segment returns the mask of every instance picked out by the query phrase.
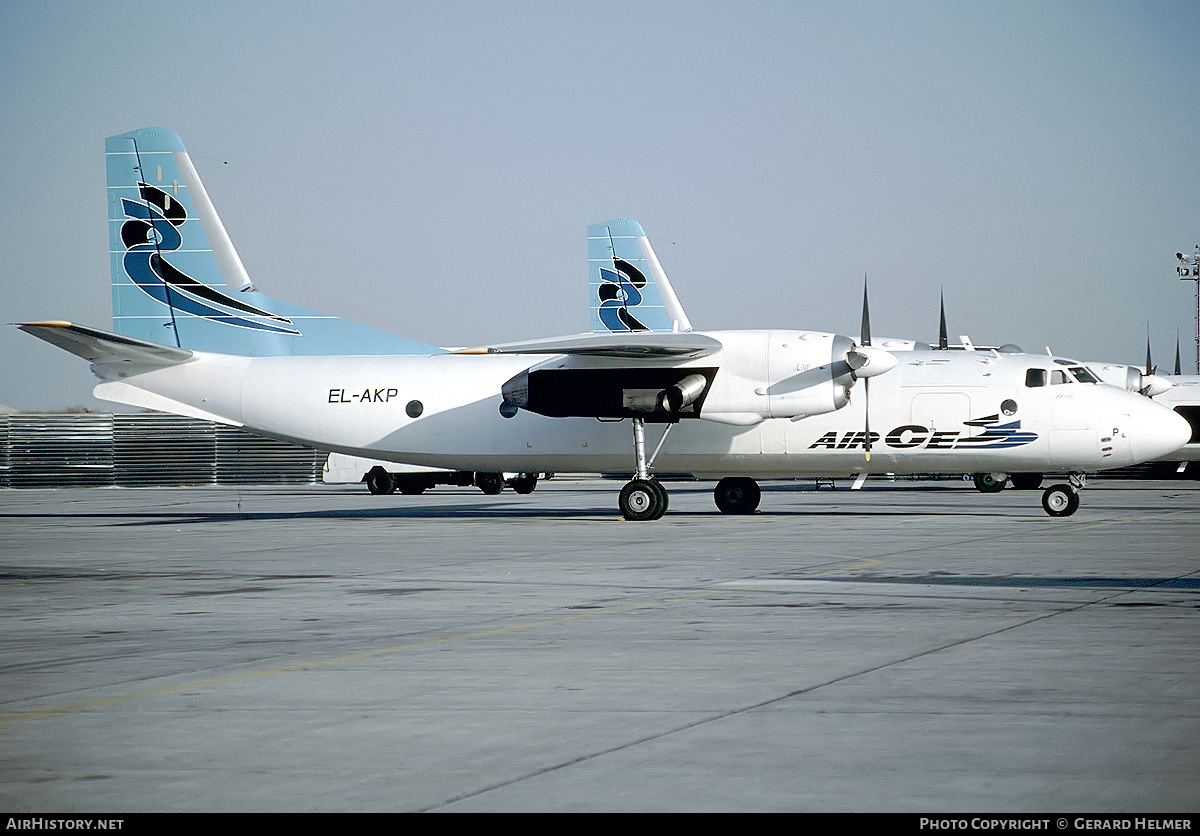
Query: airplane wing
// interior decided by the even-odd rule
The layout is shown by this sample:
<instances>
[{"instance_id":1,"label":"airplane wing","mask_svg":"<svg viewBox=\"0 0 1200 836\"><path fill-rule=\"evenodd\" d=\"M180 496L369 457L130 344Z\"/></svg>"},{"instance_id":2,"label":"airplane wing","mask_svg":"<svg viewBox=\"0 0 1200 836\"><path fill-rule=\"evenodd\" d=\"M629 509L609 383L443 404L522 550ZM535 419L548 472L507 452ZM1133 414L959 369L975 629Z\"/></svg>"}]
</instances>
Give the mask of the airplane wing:
<instances>
[{"instance_id":1,"label":"airplane wing","mask_svg":"<svg viewBox=\"0 0 1200 836\"><path fill-rule=\"evenodd\" d=\"M63 321L45 321L30 323L16 323L18 328L82 358L96 364L127 363L151 367L164 367L179 364L193 357L192 351L77 325Z\"/></svg>"},{"instance_id":2,"label":"airplane wing","mask_svg":"<svg viewBox=\"0 0 1200 836\"><path fill-rule=\"evenodd\" d=\"M628 332L624 333L587 334L550 338L532 341L461 349L450 353L463 354L558 354L626 358L686 358L707 356L720 349L723 345L715 338L694 332Z\"/></svg>"}]
</instances>

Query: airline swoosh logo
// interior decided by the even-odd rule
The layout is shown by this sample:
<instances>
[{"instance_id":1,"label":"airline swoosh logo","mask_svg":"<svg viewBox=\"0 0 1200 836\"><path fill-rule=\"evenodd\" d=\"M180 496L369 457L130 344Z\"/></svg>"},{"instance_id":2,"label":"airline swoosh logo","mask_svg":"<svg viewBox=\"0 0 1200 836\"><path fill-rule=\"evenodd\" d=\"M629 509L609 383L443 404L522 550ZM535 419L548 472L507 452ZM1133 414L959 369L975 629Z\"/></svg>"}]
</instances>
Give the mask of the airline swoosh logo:
<instances>
[{"instance_id":1,"label":"airline swoosh logo","mask_svg":"<svg viewBox=\"0 0 1200 836\"><path fill-rule=\"evenodd\" d=\"M182 272L163 257L163 253L177 250L184 244L180 228L187 219L185 206L162 190L144 183L138 183L141 202L122 198L122 209L127 219L121 229L121 239L126 248L123 264L126 273L137 287L151 297L168 306L204 319L226 325L271 333L300 335L290 320L230 296ZM246 318L260 317L268 322Z\"/></svg>"}]
</instances>

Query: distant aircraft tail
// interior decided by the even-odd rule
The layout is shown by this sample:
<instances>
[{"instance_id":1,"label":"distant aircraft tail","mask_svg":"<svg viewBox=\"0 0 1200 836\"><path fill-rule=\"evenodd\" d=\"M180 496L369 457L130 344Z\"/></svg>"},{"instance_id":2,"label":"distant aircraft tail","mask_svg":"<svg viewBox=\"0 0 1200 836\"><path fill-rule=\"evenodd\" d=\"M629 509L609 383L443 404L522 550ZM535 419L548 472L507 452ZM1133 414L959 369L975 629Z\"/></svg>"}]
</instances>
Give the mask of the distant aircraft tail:
<instances>
[{"instance_id":1,"label":"distant aircraft tail","mask_svg":"<svg viewBox=\"0 0 1200 836\"><path fill-rule=\"evenodd\" d=\"M591 323L592 333L628 332L633 331L678 332L691 331L692 327L663 270L641 226L633 220L614 220L588 226L588 245Z\"/></svg>"},{"instance_id":2,"label":"distant aircraft tail","mask_svg":"<svg viewBox=\"0 0 1200 836\"><path fill-rule=\"evenodd\" d=\"M113 328L118 334L180 348L252 356L357 354L419 354L440 352L438 348L270 299L256 291L179 137L166 129L146 128L106 138Z\"/></svg>"}]
</instances>

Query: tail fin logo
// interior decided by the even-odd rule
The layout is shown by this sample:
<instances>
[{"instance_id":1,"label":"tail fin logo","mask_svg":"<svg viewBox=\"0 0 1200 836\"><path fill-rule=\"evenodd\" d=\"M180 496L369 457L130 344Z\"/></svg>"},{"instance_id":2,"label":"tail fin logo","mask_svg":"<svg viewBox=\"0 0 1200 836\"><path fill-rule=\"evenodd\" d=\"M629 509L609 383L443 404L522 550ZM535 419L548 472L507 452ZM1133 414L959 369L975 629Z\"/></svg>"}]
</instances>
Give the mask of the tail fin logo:
<instances>
[{"instance_id":1,"label":"tail fin logo","mask_svg":"<svg viewBox=\"0 0 1200 836\"><path fill-rule=\"evenodd\" d=\"M651 330L629 312L629 308L639 306L642 302L641 289L647 285L647 279L643 273L627 261L619 258L613 258L614 270L600 268L601 283L598 288L600 303L598 314L602 323L612 332L639 331Z\"/></svg>"},{"instance_id":2,"label":"tail fin logo","mask_svg":"<svg viewBox=\"0 0 1200 836\"><path fill-rule=\"evenodd\" d=\"M141 291L169 307L213 322L270 333L300 335L290 320L234 298L182 272L163 258L163 253L180 249L183 243L181 228L187 218L186 207L167 192L140 181L138 185L141 202L122 198L122 208L127 219L121 228L121 240L127 250L123 262L125 273ZM251 320L245 316L261 317L281 324Z\"/></svg>"}]
</instances>

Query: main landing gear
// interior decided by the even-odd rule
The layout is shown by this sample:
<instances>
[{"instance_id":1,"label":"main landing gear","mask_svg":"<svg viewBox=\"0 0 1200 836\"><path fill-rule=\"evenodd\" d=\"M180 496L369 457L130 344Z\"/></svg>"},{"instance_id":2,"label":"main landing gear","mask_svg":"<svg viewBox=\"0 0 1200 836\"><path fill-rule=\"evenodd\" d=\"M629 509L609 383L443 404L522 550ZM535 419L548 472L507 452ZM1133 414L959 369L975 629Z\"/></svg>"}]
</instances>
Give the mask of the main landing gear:
<instances>
[{"instance_id":1,"label":"main landing gear","mask_svg":"<svg viewBox=\"0 0 1200 836\"><path fill-rule=\"evenodd\" d=\"M667 492L658 481L650 478L645 449L644 418L634 416L633 424L636 473L635 478L622 488L619 498L619 506L622 516L627 520L633 521L654 520L661 518L666 512L669 502Z\"/></svg>"},{"instance_id":2,"label":"main landing gear","mask_svg":"<svg viewBox=\"0 0 1200 836\"><path fill-rule=\"evenodd\" d=\"M634 417L633 422L636 476L621 489L619 500L619 507L623 518L633 521L661 519L669 506L668 494L660 482L650 477L645 448L644 418ZM761 491L758 484L754 479L746 477L728 477L720 480L714 490L714 499L719 510L726 514L751 514L757 509L761 498Z\"/></svg>"},{"instance_id":3,"label":"main landing gear","mask_svg":"<svg viewBox=\"0 0 1200 836\"><path fill-rule=\"evenodd\" d=\"M714 497L716 505L721 512L727 514L752 514L757 508L761 498L761 491L757 483L754 479L746 477L728 477L720 480L714 490Z\"/></svg>"},{"instance_id":4,"label":"main landing gear","mask_svg":"<svg viewBox=\"0 0 1200 836\"><path fill-rule=\"evenodd\" d=\"M392 473L377 464L365 474L363 480L371 494L384 495L398 492L408 495L418 495L436 485L443 484L463 487L474 485L486 495L499 495L507 484L518 494L530 494L536 489L539 473L519 473L511 479L506 479L504 474L495 472L453 471L441 471Z\"/></svg>"}]
</instances>

